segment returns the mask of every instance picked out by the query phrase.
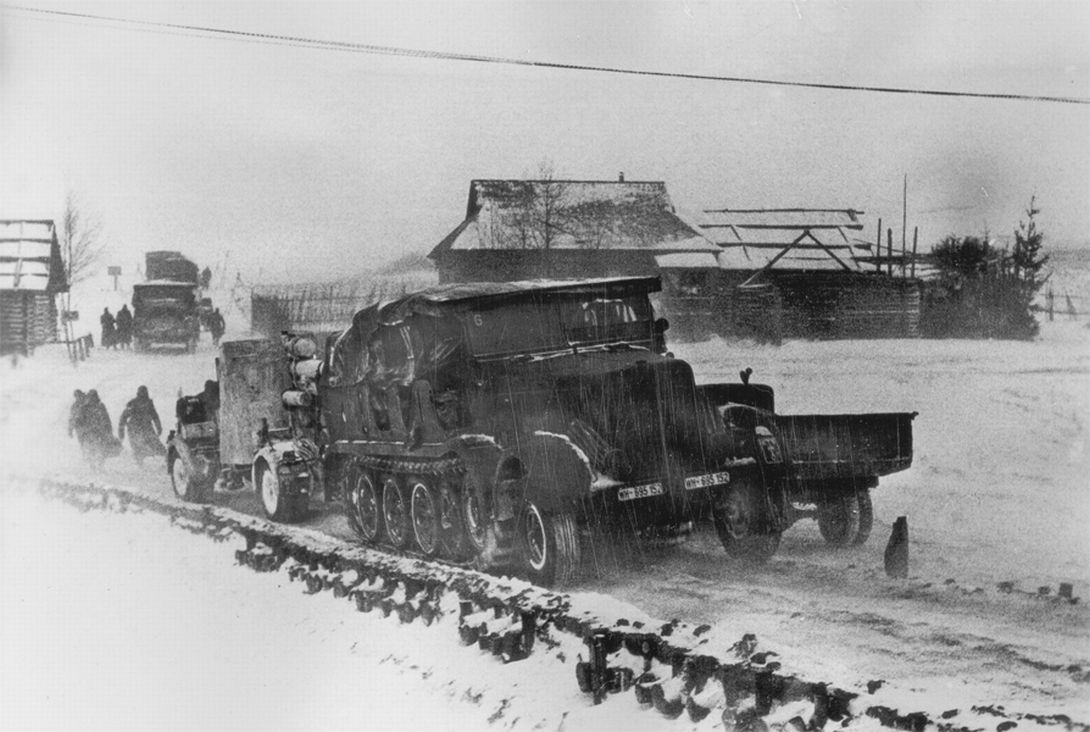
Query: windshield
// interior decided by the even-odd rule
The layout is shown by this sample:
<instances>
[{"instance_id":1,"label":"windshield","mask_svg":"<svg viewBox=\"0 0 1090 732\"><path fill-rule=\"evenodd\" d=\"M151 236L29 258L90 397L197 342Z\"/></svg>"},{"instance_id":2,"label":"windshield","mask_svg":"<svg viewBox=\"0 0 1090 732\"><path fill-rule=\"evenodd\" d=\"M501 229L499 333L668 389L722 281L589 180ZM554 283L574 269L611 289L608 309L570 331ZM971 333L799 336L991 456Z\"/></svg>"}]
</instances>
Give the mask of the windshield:
<instances>
[{"instance_id":1,"label":"windshield","mask_svg":"<svg viewBox=\"0 0 1090 732\"><path fill-rule=\"evenodd\" d=\"M652 339L652 315L650 305L644 294L612 298L596 297L591 295L541 302L528 302L475 311L469 314L467 328L473 353L478 356L528 354L613 343L634 343L645 344Z\"/></svg>"}]
</instances>

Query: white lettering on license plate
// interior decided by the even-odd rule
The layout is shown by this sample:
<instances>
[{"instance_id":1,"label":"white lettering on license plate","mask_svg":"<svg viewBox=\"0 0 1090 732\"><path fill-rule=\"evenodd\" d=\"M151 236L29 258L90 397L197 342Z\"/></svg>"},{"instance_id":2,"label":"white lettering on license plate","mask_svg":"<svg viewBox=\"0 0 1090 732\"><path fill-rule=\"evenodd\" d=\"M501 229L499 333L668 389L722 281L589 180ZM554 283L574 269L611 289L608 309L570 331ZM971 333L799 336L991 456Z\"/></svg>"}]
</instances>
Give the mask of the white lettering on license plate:
<instances>
[{"instance_id":1,"label":"white lettering on license plate","mask_svg":"<svg viewBox=\"0 0 1090 732\"><path fill-rule=\"evenodd\" d=\"M728 472L718 472L707 474L689 477L685 479L685 490L691 490L729 483L730 477Z\"/></svg>"},{"instance_id":2,"label":"white lettering on license plate","mask_svg":"<svg viewBox=\"0 0 1090 732\"><path fill-rule=\"evenodd\" d=\"M664 489L661 483L653 483L644 485L624 487L618 490L618 501L628 501L663 494Z\"/></svg>"}]
</instances>

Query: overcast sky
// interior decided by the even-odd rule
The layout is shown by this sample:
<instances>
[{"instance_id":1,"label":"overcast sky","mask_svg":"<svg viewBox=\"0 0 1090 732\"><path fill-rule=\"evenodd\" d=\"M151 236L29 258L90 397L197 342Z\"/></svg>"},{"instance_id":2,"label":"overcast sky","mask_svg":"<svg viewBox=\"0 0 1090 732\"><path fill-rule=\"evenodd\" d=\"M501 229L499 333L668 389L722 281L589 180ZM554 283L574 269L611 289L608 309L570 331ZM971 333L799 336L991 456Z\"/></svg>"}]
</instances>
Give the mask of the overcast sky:
<instances>
[{"instance_id":1,"label":"overcast sky","mask_svg":"<svg viewBox=\"0 0 1090 732\"><path fill-rule=\"evenodd\" d=\"M546 158L567 179L665 180L676 205L685 208L823 207L863 209L871 238L879 216L900 228L903 174L909 175L908 218L926 248L948 233L1010 233L1033 193L1044 210L1040 222L1052 242L1090 246L1090 105L886 94L631 76L318 50L36 13L7 6L0 14L0 218L59 218L69 189L100 217L112 247L107 262L130 265L147 249L178 249L214 267L225 258L247 278L322 277L360 271L409 251L426 252L462 220L470 179L526 177ZM1090 2L768 2L548 3L487 2L391 3L27 2L28 7L242 31L598 66L808 82L1090 98Z\"/></svg>"}]
</instances>

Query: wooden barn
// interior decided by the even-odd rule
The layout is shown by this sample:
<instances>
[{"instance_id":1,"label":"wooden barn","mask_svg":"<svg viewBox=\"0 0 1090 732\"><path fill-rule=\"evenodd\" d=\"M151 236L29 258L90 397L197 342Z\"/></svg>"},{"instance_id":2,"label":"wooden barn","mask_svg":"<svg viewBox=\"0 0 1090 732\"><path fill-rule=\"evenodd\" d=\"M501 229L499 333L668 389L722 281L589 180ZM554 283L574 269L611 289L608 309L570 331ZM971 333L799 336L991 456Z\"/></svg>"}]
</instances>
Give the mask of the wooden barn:
<instances>
[{"instance_id":1,"label":"wooden barn","mask_svg":"<svg viewBox=\"0 0 1090 732\"><path fill-rule=\"evenodd\" d=\"M55 295L68 290L62 258L54 224L52 220L0 220L0 354L20 353L28 356L36 346L57 339L57 313Z\"/></svg>"},{"instance_id":2,"label":"wooden barn","mask_svg":"<svg viewBox=\"0 0 1090 732\"><path fill-rule=\"evenodd\" d=\"M477 180L471 181L465 219L427 255L437 264L440 282L525 280L539 278L576 278L659 274L656 257L675 254L701 254L710 260L720 249L677 215L663 182L623 181L614 181L506 180Z\"/></svg>"},{"instance_id":3,"label":"wooden barn","mask_svg":"<svg viewBox=\"0 0 1090 732\"><path fill-rule=\"evenodd\" d=\"M857 237L863 227L860 210L844 209L717 209L704 211L701 227L707 237L723 249L718 256L719 282L729 293L729 313L725 316L731 332L777 340L782 337L811 338L848 338L915 337L919 336L920 288L917 279L891 276L863 268L857 258L871 255L871 247Z\"/></svg>"}]
</instances>

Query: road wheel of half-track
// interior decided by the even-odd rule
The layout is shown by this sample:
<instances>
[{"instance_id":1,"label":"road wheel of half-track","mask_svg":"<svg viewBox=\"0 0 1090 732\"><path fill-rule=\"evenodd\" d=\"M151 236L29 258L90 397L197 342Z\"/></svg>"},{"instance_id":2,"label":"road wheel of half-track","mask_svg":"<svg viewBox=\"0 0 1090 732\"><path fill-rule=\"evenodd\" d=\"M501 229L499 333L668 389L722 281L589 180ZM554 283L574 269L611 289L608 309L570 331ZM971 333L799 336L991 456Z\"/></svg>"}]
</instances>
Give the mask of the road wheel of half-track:
<instances>
[{"instance_id":1,"label":"road wheel of half-track","mask_svg":"<svg viewBox=\"0 0 1090 732\"><path fill-rule=\"evenodd\" d=\"M408 491L410 499L410 511L413 535L417 546L426 556L434 556L439 552L441 532L440 498L435 488L422 478L412 476L408 481Z\"/></svg>"},{"instance_id":2,"label":"road wheel of half-track","mask_svg":"<svg viewBox=\"0 0 1090 732\"><path fill-rule=\"evenodd\" d=\"M290 475L279 473L262 458L255 467L255 487L265 515L271 520L283 523L291 523L300 520L305 512L306 504L306 496L297 494L290 490L290 485L285 485L285 480L290 481Z\"/></svg>"},{"instance_id":3,"label":"road wheel of half-track","mask_svg":"<svg viewBox=\"0 0 1090 732\"><path fill-rule=\"evenodd\" d=\"M577 523L572 512L564 510L549 512L542 509L532 502L527 502L522 510L517 526L517 541L520 567L530 581L543 586L560 586L569 584L577 579L580 562L580 547Z\"/></svg>"},{"instance_id":4,"label":"road wheel of half-track","mask_svg":"<svg viewBox=\"0 0 1090 732\"><path fill-rule=\"evenodd\" d=\"M382 515L385 526L386 535L391 545L397 548L405 548L409 543L413 535L410 511L410 502L405 489L395 476L390 475L384 479L382 490Z\"/></svg>"},{"instance_id":5,"label":"road wheel of half-track","mask_svg":"<svg viewBox=\"0 0 1090 732\"><path fill-rule=\"evenodd\" d=\"M782 531L762 532L758 531L759 522L758 507L760 502L751 489L737 488L729 491L713 508L713 522L721 542L729 557L751 564L764 564L773 556L778 548Z\"/></svg>"},{"instance_id":6,"label":"road wheel of half-track","mask_svg":"<svg viewBox=\"0 0 1090 732\"><path fill-rule=\"evenodd\" d=\"M438 498L440 529L439 539L440 545L440 554L445 558L456 561L464 559L467 553L467 543L458 492L450 487L449 483L445 483L438 493Z\"/></svg>"},{"instance_id":7,"label":"road wheel of half-track","mask_svg":"<svg viewBox=\"0 0 1090 732\"><path fill-rule=\"evenodd\" d=\"M817 518L819 530L828 545L835 547L845 547L850 546L858 535L861 523L860 518L860 504L856 492L843 492L825 498L818 502L817 509L818 514Z\"/></svg>"},{"instance_id":8,"label":"road wheel of half-track","mask_svg":"<svg viewBox=\"0 0 1090 732\"><path fill-rule=\"evenodd\" d=\"M198 502L206 500L211 486L210 482L202 479L192 471L187 463L178 454L173 454L171 458L170 473L173 490L176 496L183 501L192 502Z\"/></svg>"},{"instance_id":9,"label":"road wheel of half-track","mask_svg":"<svg viewBox=\"0 0 1090 732\"><path fill-rule=\"evenodd\" d=\"M859 526L855 536L852 542L853 545L862 545L867 541L873 528L874 514L872 498L869 489L864 488L857 491L857 497L859 512Z\"/></svg>"},{"instance_id":10,"label":"road wheel of half-track","mask_svg":"<svg viewBox=\"0 0 1090 732\"><path fill-rule=\"evenodd\" d=\"M383 533L383 526L381 496L370 473L365 470L349 472L344 493L345 510L351 527L360 539L365 543L372 544L379 541Z\"/></svg>"},{"instance_id":11,"label":"road wheel of half-track","mask_svg":"<svg viewBox=\"0 0 1090 732\"><path fill-rule=\"evenodd\" d=\"M480 555L489 553L491 518L484 504L483 497L483 492L479 490L471 474L467 474L464 483L460 503L460 516L469 550L475 555Z\"/></svg>"}]
</instances>

